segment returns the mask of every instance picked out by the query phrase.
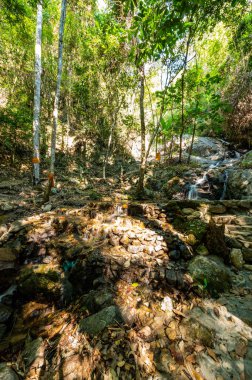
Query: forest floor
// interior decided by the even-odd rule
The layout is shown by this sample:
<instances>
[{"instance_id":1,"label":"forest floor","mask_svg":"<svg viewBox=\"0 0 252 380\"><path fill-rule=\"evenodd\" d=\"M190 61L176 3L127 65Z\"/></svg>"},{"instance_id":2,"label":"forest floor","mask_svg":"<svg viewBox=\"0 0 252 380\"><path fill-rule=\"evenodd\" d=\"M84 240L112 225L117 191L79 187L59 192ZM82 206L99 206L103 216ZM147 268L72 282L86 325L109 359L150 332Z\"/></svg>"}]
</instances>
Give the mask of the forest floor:
<instances>
[{"instance_id":1,"label":"forest floor","mask_svg":"<svg viewBox=\"0 0 252 380\"><path fill-rule=\"evenodd\" d=\"M146 204L133 202L132 188L136 174L124 178L112 177L105 180L70 175L59 177L57 189L48 203L42 205L43 187L35 189L30 184L30 178L23 175L13 177L11 170L5 176L0 185L0 318L1 353L0 378L9 380L26 379L126 379L222 380L233 379L252 379L252 279L251 264L239 270L230 264L217 264L221 269L221 290L217 285L212 293L208 283L195 283L188 268L195 255L198 245L193 240L192 234L181 230L176 222L176 216L191 223L197 219L202 225L200 203L181 202L181 206L172 202L162 207L162 195L159 201L151 202L151 196ZM239 215L234 211L234 218L249 221L252 216L251 205L246 206ZM250 246L251 234L248 226L247 241Z\"/></svg>"}]
</instances>

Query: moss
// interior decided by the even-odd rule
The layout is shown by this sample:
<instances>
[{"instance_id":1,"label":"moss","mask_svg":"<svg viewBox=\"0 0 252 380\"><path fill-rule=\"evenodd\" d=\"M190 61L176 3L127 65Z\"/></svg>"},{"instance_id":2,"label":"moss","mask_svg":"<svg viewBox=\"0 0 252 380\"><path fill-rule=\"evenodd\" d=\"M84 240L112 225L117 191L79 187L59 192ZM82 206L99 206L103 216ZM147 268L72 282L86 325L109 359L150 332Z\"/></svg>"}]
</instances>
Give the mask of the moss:
<instances>
[{"instance_id":1,"label":"moss","mask_svg":"<svg viewBox=\"0 0 252 380\"><path fill-rule=\"evenodd\" d=\"M35 269L29 268L25 268L21 271L19 279L19 290L22 296L26 298L31 298L37 294L37 293L41 293L51 298L54 297L58 297L60 288L60 277L59 273L53 270L46 270L46 265L41 265Z\"/></svg>"},{"instance_id":2,"label":"moss","mask_svg":"<svg viewBox=\"0 0 252 380\"><path fill-rule=\"evenodd\" d=\"M188 234L193 234L197 240L197 241L201 241L204 237L206 233L207 229L207 224L203 221L201 219L187 220L181 217L177 217L174 221L173 226L174 224L175 229L176 229L185 234L190 235Z\"/></svg>"}]
</instances>

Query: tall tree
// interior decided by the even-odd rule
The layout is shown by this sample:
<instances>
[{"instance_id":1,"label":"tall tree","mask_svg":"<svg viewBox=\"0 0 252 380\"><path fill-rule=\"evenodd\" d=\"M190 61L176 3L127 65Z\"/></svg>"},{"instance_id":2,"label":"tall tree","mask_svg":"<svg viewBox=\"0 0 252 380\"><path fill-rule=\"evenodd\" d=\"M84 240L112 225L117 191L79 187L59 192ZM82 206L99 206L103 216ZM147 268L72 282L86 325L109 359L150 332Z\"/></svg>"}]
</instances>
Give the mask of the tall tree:
<instances>
[{"instance_id":1,"label":"tall tree","mask_svg":"<svg viewBox=\"0 0 252 380\"><path fill-rule=\"evenodd\" d=\"M40 180L40 117L41 79L42 65L41 61L42 29L42 23L43 17L42 0L37 3L37 19L36 30L35 53L35 81L34 100L33 123L33 151L34 149L33 158L33 181L36 186Z\"/></svg>"},{"instance_id":2,"label":"tall tree","mask_svg":"<svg viewBox=\"0 0 252 380\"><path fill-rule=\"evenodd\" d=\"M144 180L146 165L146 135L145 114L144 104L145 86L145 77L144 64L142 64L139 69L140 79L140 115L141 137L141 160L139 178L137 192L140 197L143 193L144 189Z\"/></svg>"},{"instance_id":3,"label":"tall tree","mask_svg":"<svg viewBox=\"0 0 252 380\"><path fill-rule=\"evenodd\" d=\"M61 8L61 12L59 32L58 55L58 64L57 77L55 97L54 103L53 118L53 125L51 141L51 155L50 174L51 186L52 184L54 175L55 167L55 159L56 141L58 121L58 114L60 94L61 80L62 75L63 59L63 49L64 29L66 16L66 12L67 0L62 0Z\"/></svg>"}]
</instances>

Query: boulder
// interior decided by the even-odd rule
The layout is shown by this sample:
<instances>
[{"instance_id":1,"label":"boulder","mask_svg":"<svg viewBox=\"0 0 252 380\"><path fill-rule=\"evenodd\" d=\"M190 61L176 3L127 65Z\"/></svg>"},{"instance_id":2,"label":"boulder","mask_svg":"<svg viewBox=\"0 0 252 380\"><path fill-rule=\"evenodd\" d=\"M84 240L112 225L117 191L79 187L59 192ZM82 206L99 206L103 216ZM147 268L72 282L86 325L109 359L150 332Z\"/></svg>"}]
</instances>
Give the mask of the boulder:
<instances>
[{"instance_id":1,"label":"boulder","mask_svg":"<svg viewBox=\"0 0 252 380\"><path fill-rule=\"evenodd\" d=\"M244 263L243 260L243 255L241 249L234 248L231 250L230 257L231 262L237 269L241 269Z\"/></svg>"},{"instance_id":2,"label":"boulder","mask_svg":"<svg viewBox=\"0 0 252 380\"><path fill-rule=\"evenodd\" d=\"M226 290L230 288L231 280L230 272L228 268L224 264L220 258L215 256L197 256L191 260L188 267L189 272L195 281L201 284L205 284L207 289L211 294L215 295Z\"/></svg>"},{"instance_id":3,"label":"boulder","mask_svg":"<svg viewBox=\"0 0 252 380\"><path fill-rule=\"evenodd\" d=\"M104 330L107 327L113 324L120 322L122 322L122 319L121 314L117 306L110 306L106 308L105 308L99 312L86 318L81 321L79 325L79 329L81 332L85 332L92 336L94 336L98 334Z\"/></svg>"},{"instance_id":4,"label":"boulder","mask_svg":"<svg viewBox=\"0 0 252 380\"><path fill-rule=\"evenodd\" d=\"M217 139L208 137L196 137L194 141L192 152L193 157L194 156L198 156L200 157L213 159L213 155L215 160L218 160L224 157L225 153L227 149L224 145L223 142ZM187 149L187 152L189 152L190 146L190 144Z\"/></svg>"},{"instance_id":5,"label":"boulder","mask_svg":"<svg viewBox=\"0 0 252 380\"><path fill-rule=\"evenodd\" d=\"M251 198L252 200L252 169L250 168L244 168L246 169L238 168L234 168L236 169L229 170L227 186L227 194L229 199L247 199Z\"/></svg>"},{"instance_id":6,"label":"boulder","mask_svg":"<svg viewBox=\"0 0 252 380\"><path fill-rule=\"evenodd\" d=\"M61 285L60 273L55 269L49 266L50 265L41 264L33 267L25 267L21 269L19 280L18 289L22 296L27 299L31 299L37 296L38 293L47 297L51 299L59 299L61 292Z\"/></svg>"},{"instance_id":7,"label":"boulder","mask_svg":"<svg viewBox=\"0 0 252 380\"><path fill-rule=\"evenodd\" d=\"M205 256L209 255L209 251L208 250L204 245L201 245L197 247L196 252L198 255Z\"/></svg>"},{"instance_id":8,"label":"boulder","mask_svg":"<svg viewBox=\"0 0 252 380\"><path fill-rule=\"evenodd\" d=\"M15 371L5 363L0 363L0 380L18 380L19 378Z\"/></svg>"}]
</instances>

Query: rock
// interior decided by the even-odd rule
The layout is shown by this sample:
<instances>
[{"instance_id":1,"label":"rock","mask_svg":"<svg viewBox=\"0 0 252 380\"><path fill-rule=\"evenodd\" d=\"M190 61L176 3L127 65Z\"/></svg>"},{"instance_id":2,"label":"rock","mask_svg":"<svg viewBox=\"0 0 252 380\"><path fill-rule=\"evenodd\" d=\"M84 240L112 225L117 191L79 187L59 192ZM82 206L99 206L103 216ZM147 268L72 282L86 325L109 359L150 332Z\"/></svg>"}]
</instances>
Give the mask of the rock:
<instances>
[{"instance_id":1,"label":"rock","mask_svg":"<svg viewBox=\"0 0 252 380\"><path fill-rule=\"evenodd\" d=\"M25 348L22 354L23 359L25 363L26 368L29 368L33 362L34 362L37 357L41 347L43 344L43 339L40 337L32 341L30 338L26 340L25 344Z\"/></svg>"},{"instance_id":2,"label":"rock","mask_svg":"<svg viewBox=\"0 0 252 380\"><path fill-rule=\"evenodd\" d=\"M194 213L195 210L191 208L183 208L182 211L182 213L186 215L190 215Z\"/></svg>"},{"instance_id":3,"label":"rock","mask_svg":"<svg viewBox=\"0 0 252 380\"><path fill-rule=\"evenodd\" d=\"M122 318L119 310L118 307L114 306L110 306L93 315L86 318L81 321L79 325L79 329L81 332L85 332L93 336L98 334L111 324L122 322Z\"/></svg>"},{"instance_id":4,"label":"rock","mask_svg":"<svg viewBox=\"0 0 252 380\"><path fill-rule=\"evenodd\" d=\"M32 267L25 267L21 269L18 286L18 289L22 296L28 299L30 299L37 296L38 292L39 293L51 299L54 298L59 299L61 291L60 273L49 265L44 264L40 264L31 268Z\"/></svg>"},{"instance_id":5,"label":"rock","mask_svg":"<svg viewBox=\"0 0 252 380\"><path fill-rule=\"evenodd\" d=\"M214 155L216 160L222 159L220 158L224 157L224 156L227 149L220 140L214 138L208 137L196 137L194 142L192 151L192 155L195 156L206 158L210 158L212 159ZM187 152L189 152L190 146L190 140L189 138L188 149L187 147Z\"/></svg>"},{"instance_id":6,"label":"rock","mask_svg":"<svg viewBox=\"0 0 252 380\"><path fill-rule=\"evenodd\" d=\"M163 299L163 300L161 304L161 310L165 311L166 312L171 312L173 309L173 303L171 298L167 296Z\"/></svg>"},{"instance_id":7,"label":"rock","mask_svg":"<svg viewBox=\"0 0 252 380\"><path fill-rule=\"evenodd\" d=\"M169 257L170 259L175 261L179 260L181 255L180 256L180 251L178 250L173 250L169 252Z\"/></svg>"},{"instance_id":8,"label":"rock","mask_svg":"<svg viewBox=\"0 0 252 380\"><path fill-rule=\"evenodd\" d=\"M244 261L248 262L252 262L252 248L243 248L242 250Z\"/></svg>"},{"instance_id":9,"label":"rock","mask_svg":"<svg viewBox=\"0 0 252 380\"><path fill-rule=\"evenodd\" d=\"M0 363L0 380L19 380L19 378L15 371L5 363Z\"/></svg>"},{"instance_id":10,"label":"rock","mask_svg":"<svg viewBox=\"0 0 252 380\"><path fill-rule=\"evenodd\" d=\"M193 279L201 284L204 284L204 281L207 285L207 289L211 294L216 295L216 293L223 292L230 288L231 280L229 269L225 266L219 257L213 256L197 256L191 260L189 264L188 269Z\"/></svg>"},{"instance_id":11,"label":"rock","mask_svg":"<svg viewBox=\"0 0 252 380\"><path fill-rule=\"evenodd\" d=\"M241 249L234 248L231 250L230 257L231 262L237 269L241 269L243 265L243 255Z\"/></svg>"},{"instance_id":12,"label":"rock","mask_svg":"<svg viewBox=\"0 0 252 380\"><path fill-rule=\"evenodd\" d=\"M252 265L248 264L244 264L243 268L247 270L252 271Z\"/></svg>"},{"instance_id":13,"label":"rock","mask_svg":"<svg viewBox=\"0 0 252 380\"><path fill-rule=\"evenodd\" d=\"M50 204L46 204L48 205L44 205L43 204L42 209L44 212L48 212L52 210L52 205Z\"/></svg>"},{"instance_id":14,"label":"rock","mask_svg":"<svg viewBox=\"0 0 252 380\"><path fill-rule=\"evenodd\" d=\"M229 254L229 250L226 244L225 237L225 225L217 226L215 222L211 219L208 226L206 238L206 246L211 255L222 256L220 257L228 258Z\"/></svg>"},{"instance_id":15,"label":"rock","mask_svg":"<svg viewBox=\"0 0 252 380\"><path fill-rule=\"evenodd\" d=\"M114 301L113 302L114 297L112 293L108 291L108 289L104 288L106 289L100 289L95 291L91 290L83 299L82 305L88 310L92 313L94 313L100 311L100 310L113 305Z\"/></svg>"},{"instance_id":16,"label":"rock","mask_svg":"<svg viewBox=\"0 0 252 380\"><path fill-rule=\"evenodd\" d=\"M194 211L192 214L187 216L187 220L191 221L189 220L191 220L200 218L201 214L199 211Z\"/></svg>"},{"instance_id":17,"label":"rock","mask_svg":"<svg viewBox=\"0 0 252 380\"><path fill-rule=\"evenodd\" d=\"M204 245L199 245L201 246L197 247L196 252L198 255L205 256L209 255L209 251L208 250Z\"/></svg>"},{"instance_id":18,"label":"rock","mask_svg":"<svg viewBox=\"0 0 252 380\"><path fill-rule=\"evenodd\" d=\"M252 198L252 170L250 169L238 169L236 168L229 171L227 186L227 192L229 199L243 199Z\"/></svg>"},{"instance_id":19,"label":"rock","mask_svg":"<svg viewBox=\"0 0 252 380\"><path fill-rule=\"evenodd\" d=\"M180 329L182 336L183 339L188 340L189 337L195 344L195 341L204 345L208 347L212 347L213 346L215 334L212 330L195 318L192 317L183 321Z\"/></svg>"},{"instance_id":20,"label":"rock","mask_svg":"<svg viewBox=\"0 0 252 380\"><path fill-rule=\"evenodd\" d=\"M120 243L125 246L129 245L129 243L130 241L128 236L127 235L123 236L120 240Z\"/></svg>"},{"instance_id":21,"label":"rock","mask_svg":"<svg viewBox=\"0 0 252 380\"><path fill-rule=\"evenodd\" d=\"M240 166L244 168L250 168L251 170L252 166L252 151L249 151L249 152L245 154L242 158L242 160Z\"/></svg>"},{"instance_id":22,"label":"rock","mask_svg":"<svg viewBox=\"0 0 252 380\"><path fill-rule=\"evenodd\" d=\"M4 323L8 321L13 312L13 310L9 307L2 304L0 304L0 323Z\"/></svg>"},{"instance_id":23,"label":"rock","mask_svg":"<svg viewBox=\"0 0 252 380\"><path fill-rule=\"evenodd\" d=\"M8 265L8 263L14 263L17 258L15 253L13 249L7 247L4 247L0 248L0 270L6 268L6 265Z\"/></svg>"},{"instance_id":24,"label":"rock","mask_svg":"<svg viewBox=\"0 0 252 380\"><path fill-rule=\"evenodd\" d=\"M218 205L211 205L209 208L209 212L215 214L222 214L226 212L226 208L225 206L221 204L216 204Z\"/></svg>"},{"instance_id":25,"label":"rock","mask_svg":"<svg viewBox=\"0 0 252 380\"><path fill-rule=\"evenodd\" d=\"M65 358L61 367L62 379L67 380L80 380L85 379L87 373L91 373L92 372L91 368L91 364L87 357L83 358L80 354L76 354Z\"/></svg>"}]
</instances>

